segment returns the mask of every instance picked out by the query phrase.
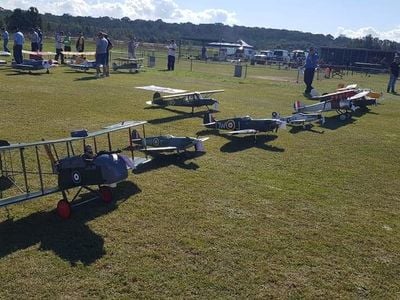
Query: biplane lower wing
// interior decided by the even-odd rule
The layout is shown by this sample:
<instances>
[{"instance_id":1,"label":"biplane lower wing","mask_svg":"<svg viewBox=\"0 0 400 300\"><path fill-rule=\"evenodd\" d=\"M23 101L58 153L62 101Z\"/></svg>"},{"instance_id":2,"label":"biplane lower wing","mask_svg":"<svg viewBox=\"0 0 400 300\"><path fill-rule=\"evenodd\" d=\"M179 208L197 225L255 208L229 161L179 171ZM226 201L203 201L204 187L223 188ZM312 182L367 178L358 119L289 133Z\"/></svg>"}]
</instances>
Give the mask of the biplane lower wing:
<instances>
[{"instance_id":1,"label":"biplane lower wing","mask_svg":"<svg viewBox=\"0 0 400 300\"><path fill-rule=\"evenodd\" d=\"M4 199L0 199L0 207L6 206L26 201L31 200L48 195L56 193L61 191L58 187L56 188L52 188L41 191L33 192L13 197L6 198Z\"/></svg>"}]
</instances>

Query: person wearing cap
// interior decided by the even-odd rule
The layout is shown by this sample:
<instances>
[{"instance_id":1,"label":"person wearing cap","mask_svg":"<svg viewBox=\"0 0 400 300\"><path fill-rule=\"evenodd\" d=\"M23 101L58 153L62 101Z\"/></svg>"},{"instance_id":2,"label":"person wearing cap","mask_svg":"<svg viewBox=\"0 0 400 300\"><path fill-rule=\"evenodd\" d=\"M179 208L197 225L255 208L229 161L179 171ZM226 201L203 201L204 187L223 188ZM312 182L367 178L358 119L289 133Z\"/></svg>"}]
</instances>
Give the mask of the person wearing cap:
<instances>
[{"instance_id":1,"label":"person wearing cap","mask_svg":"<svg viewBox=\"0 0 400 300\"><path fill-rule=\"evenodd\" d=\"M171 40L169 45L167 46L168 50L168 58L167 67L168 71L173 71L174 69L175 59L175 55L177 46L174 40Z\"/></svg>"},{"instance_id":2,"label":"person wearing cap","mask_svg":"<svg viewBox=\"0 0 400 300\"><path fill-rule=\"evenodd\" d=\"M33 28L32 27L31 42L31 51L39 51L39 36L37 31Z\"/></svg>"},{"instance_id":3,"label":"person wearing cap","mask_svg":"<svg viewBox=\"0 0 400 300\"><path fill-rule=\"evenodd\" d=\"M136 49L138 48L139 44L134 36L132 36L131 35L130 40L128 43L128 58L131 59L136 59Z\"/></svg>"},{"instance_id":4,"label":"person wearing cap","mask_svg":"<svg viewBox=\"0 0 400 300\"><path fill-rule=\"evenodd\" d=\"M23 62L23 58L22 51L25 40L23 33L17 28L16 32L14 35L14 39L13 54L15 61L17 64L21 64Z\"/></svg>"},{"instance_id":5,"label":"person wearing cap","mask_svg":"<svg viewBox=\"0 0 400 300\"><path fill-rule=\"evenodd\" d=\"M6 52L10 52L9 48L8 50L9 34L5 27L3 27L2 30L3 34L2 32L3 44L3 50Z\"/></svg>"},{"instance_id":6,"label":"person wearing cap","mask_svg":"<svg viewBox=\"0 0 400 300\"><path fill-rule=\"evenodd\" d=\"M107 73L106 60L108 43L107 39L105 37L103 32L99 32L97 36L96 47L96 77L99 78L100 76L100 66L102 66L103 72L104 77Z\"/></svg>"},{"instance_id":7,"label":"person wearing cap","mask_svg":"<svg viewBox=\"0 0 400 300\"><path fill-rule=\"evenodd\" d=\"M58 61L58 58L61 57L61 64L64 64L64 60L63 47L64 43L63 42L63 38L64 32L62 31L58 32L56 32L55 39L55 45L56 51L55 60Z\"/></svg>"},{"instance_id":8,"label":"person wearing cap","mask_svg":"<svg viewBox=\"0 0 400 300\"><path fill-rule=\"evenodd\" d=\"M315 50L314 47L310 47L309 52L305 61L304 70L304 83L306 84L306 88L304 92L305 97L310 97L310 94L313 89L312 85L314 77L315 69L317 67L318 61L318 55Z\"/></svg>"},{"instance_id":9,"label":"person wearing cap","mask_svg":"<svg viewBox=\"0 0 400 300\"><path fill-rule=\"evenodd\" d=\"M394 58L393 62L391 63L389 68L390 72L390 76L389 81L387 88L387 92L390 93L396 94L395 87L396 82L399 76L399 69L400 57L396 55Z\"/></svg>"},{"instance_id":10,"label":"person wearing cap","mask_svg":"<svg viewBox=\"0 0 400 300\"><path fill-rule=\"evenodd\" d=\"M84 52L84 47L85 43L83 33L81 32L80 31L79 36L76 42L76 51L79 52Z\"/></svg>"}]
</instances>

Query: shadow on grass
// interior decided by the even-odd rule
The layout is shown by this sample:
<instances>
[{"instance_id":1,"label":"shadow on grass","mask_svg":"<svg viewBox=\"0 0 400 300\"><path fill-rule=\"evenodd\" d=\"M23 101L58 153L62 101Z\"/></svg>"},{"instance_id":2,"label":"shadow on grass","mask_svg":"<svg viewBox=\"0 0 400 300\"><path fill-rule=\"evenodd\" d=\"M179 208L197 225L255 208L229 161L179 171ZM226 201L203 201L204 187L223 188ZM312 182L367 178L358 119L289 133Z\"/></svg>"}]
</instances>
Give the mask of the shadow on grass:
<instances>
[{"instance_id":1,"label":"shadow on grass","mask_svg":"<svg viewBox=\"0 0 400 300\"><path fill-rule=\"evenodd\" d=\"M356 111L352 113L352 117L349 119L344 120L340 120L339 115L328 117L325 118L325 123L323 126L324 128L332 130L335 130L346 125L354 123L357 119L354 118L359 118L366 114L370 114L379 115L378 113L372 111L368 108L361 108L356 110Z\"/></svg>"},{"instance_id":2,"label":"shadow on grass","mask_svg":"<svg viewBox=\"0 0 400 300\"><path fill-rule=\"evenodd\" d=\"M4 257L18 251L40 244L40 250L45 251L52 251L61 258L67 261L73 266L80 262L85 265L89 265L99 259L105 254L104 245L104 239L99 235L92 231L86 223L98 217L108 214L118 208L119 203L127 200L130 196L142 192L133 182L126 181L119 184L114 191L114 202L107 204L102 203L100 199L93 200L77 207L73 208L73 213L70 219L66 220L61 220L54 211L46 212L37 212L18 220L8 219L0 224L0 258Z\"/></svg>"},{"instance_id":3,"label":"shadow on grass","mask_svg":"<svg viewBox=\"0 0 400 300\"><path fill-rule=\"evenodd\" d=\"M210 135L221 136L231 141L227 143L220 148L220 151L230 153L242 151L252 148L256 147L267 151L278 152L284 152L286 149L265 144L274 140L279 136L275 135L261 134L256 136L255 140L254 135L238 136L230 135L222 133L215 129L208 129L210 130L205 129L197 132L196 134L199 136Z\"/></svg>"},{"instance_id":4,"label":"shadow on grass","mask_svg":"<svg viewBox=\"0 0 400 300\"><path fill-rule=\"evenodd\" d=\"M197 152L187 151L180 154L175 153L171 154L162 154L154 155L151 161L146 163L142 165L133 172L136 174L138 174L161 168L166 167L173 165L187 170L197 170L200 166L192 161L187 163L188 160L196 158L202 156L206 153L204 152Z\"/></svg>"},{"instance_id":5,"label":"shadow on grass","mask_svg":"<svg viewBox=\"0 0 400 300\"><path fill-rule=\"evenodd\" d=\"M264 150L274 152L282 152L286 151L282 148L265 144L276 139L278 137L275 135L258 135L255 141L254 136L242 136L244 137L236 136L224 136L231 141L224 145L220 148L221 152L233 153L246 150L250 148L254 148L255 147Z\"/></svg>"},{"instance_id":6,"label":"shadow on grass","mask_svg":"<svg viewBox=\"0 0 400 300\"><path fill-rule=\"evenodd\" d=\"M27 75L31 75L36 76L47 75L46 72L42 73L37 73L34 71L32 72L20 70L15 70L12 69L8 70L13 72L14 73L10 73L6 74L6 76L10 76ZM41 71L36 71L39 72Z\"/></svg>"},{"instance_id":7,"label":"shadow on grass","mask_svg":"<svg viewBox=\"0 0 400 300\"><path fill-rule=\"evenodd\" d=\"M83 81L96 80L100 80L103 78L97 78L95 75L87 74L88 76L77 78L73 81Z\"/></svg>"},{"instance_id":8,"label":"shadow on grass","mask_svg":"<svg viewBox=\"0 0 400 300\"><path fill-rule=\"evenodd\" d=\"M12 187L13 185L12 181L8 178L10 177L3 176L0 176L0 191L4 191Z\"/></svg>"},{"instance_id":9,"label":"shadow on grass","mask_svg":"<svg viewBox=\"0 0 400 300\"><path fill-rule=\"evenodd\" d=\"M314 133L323 134L324 132L324 130L319 130L312 128L315 126L312 124L307 124L309 125L304 128L303 126L292 126L288 132L292 134L296 134L300 132L310 132Z\"/></svg>"},{"instance_id":10,"label":"shadow on grass","mask_svg":"<svg viewBox=\"0 0 400 300\"><path fill-rule=\"evenodd\" d=\"M200 118L202 118L205 113L204 111L194 112L193 114L190 112L186 112L169 108L163 107L164 108L158 107L160 108L153 107L149 107L144 109L161 109L169 111L177 114L177 115L161 118L146 121L151 124L159 124L176 121L195 117Z\"/></svg>"}]
</instances>

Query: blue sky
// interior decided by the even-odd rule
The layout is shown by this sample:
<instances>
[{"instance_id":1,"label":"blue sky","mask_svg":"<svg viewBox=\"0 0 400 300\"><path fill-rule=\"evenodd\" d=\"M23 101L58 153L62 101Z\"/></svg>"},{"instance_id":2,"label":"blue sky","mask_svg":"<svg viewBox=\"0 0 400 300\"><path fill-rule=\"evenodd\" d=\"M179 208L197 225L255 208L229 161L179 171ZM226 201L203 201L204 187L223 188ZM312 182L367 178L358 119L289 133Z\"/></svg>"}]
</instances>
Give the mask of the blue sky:
<instances>
[{"instance_id":1,"label":"blue sky","mask_svg":"<svg viewBox=\"0 0 400 300\"><path fill-rule=\"evenodd\" d=\"M187 0L70 0L66 1L54 0L50 1L46 0L0 0L0 6L9 9L21 8L26 10L31 6L35 6L43 13L48 12L59 15L66 13L73 15L94 16L108 16L118 18L126 16L132 19L138 18L148 20L162 19L166 22L172 22L213 23L218 22L230 25L245 25L243 26L296 30L315 33L330 34L336 37L341 34L351 37L360 37L370 34L379 38L400 41L400 0L336 0L302 1L297 0L271 1L266 0L240 1L224 0L220 1L204 0L191 1Z\"/></svg>"}]
</instances>

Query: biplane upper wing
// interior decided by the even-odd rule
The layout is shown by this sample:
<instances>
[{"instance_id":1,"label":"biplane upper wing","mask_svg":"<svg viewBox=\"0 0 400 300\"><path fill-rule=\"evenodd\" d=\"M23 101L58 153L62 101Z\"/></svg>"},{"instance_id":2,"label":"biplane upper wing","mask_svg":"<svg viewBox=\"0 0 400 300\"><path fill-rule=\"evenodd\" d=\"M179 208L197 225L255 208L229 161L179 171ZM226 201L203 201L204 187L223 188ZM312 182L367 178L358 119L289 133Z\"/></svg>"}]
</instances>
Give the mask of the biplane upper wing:
<instances>
[{"instance_id":1,"label":"biplane upper wing","mask_svg":"<svg viewBox=\"0 0 400 300\"><path fill-rule=\"evenodd\" d=\"M63 54L67 56L82 56L80 55L87 56L95 56L96 52L80 52L66 51L62 51Z\"/></svg>"},{"instance_id":2,"label":"biplane upper wing","mask_svg":"<svg viewBox=\"0 0 400 300\"><path fill-rule=\"evenodd\" d=\"M167 93L171 94L182 93L186 92L186 90L170 88L168 87L163 87L154 85L150 85L148 86L142 86L136 87L134 88L140 89L163 93Z\"/></svg>"},{"instance_id":3,"label":"biplane upper wing","mask_svg":"<svg viewBox=\"0 0 400 300\"><path fill-rule=\"evenodd\" d=\"M369 91L364 91L360 92L353 96L347 99L350 100L355 100L360 99L366 96L371 92Z\"/></svg>"},{"instance_id":4,"label":"biplane upper wing","mask_svg":"<svg viewBox=\"0 0 400 300\"><path fill-rule=\"evenodd\" d=\"M53 56L57 54L54 52L37 51L34 51L22 50L22 53L25 54L40 56Z\"/></svg>"},{"instance_id":5,"label":"biplane upper wing","mask_svg":"<svg viewBox=\"0 0 400 300\"><path fill-rule=\"evenodd\" d=\"M199 91L183 93L175 94L171 95L161 96L162 99L170 99L177 98L194 95L196 94L203 95L210 95L212 94L224 92L224 90L211 90L207 91Z\"/></svg>"}]
</instances>

